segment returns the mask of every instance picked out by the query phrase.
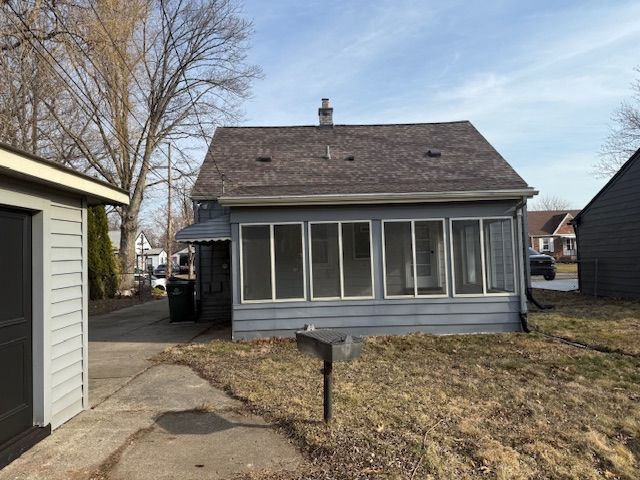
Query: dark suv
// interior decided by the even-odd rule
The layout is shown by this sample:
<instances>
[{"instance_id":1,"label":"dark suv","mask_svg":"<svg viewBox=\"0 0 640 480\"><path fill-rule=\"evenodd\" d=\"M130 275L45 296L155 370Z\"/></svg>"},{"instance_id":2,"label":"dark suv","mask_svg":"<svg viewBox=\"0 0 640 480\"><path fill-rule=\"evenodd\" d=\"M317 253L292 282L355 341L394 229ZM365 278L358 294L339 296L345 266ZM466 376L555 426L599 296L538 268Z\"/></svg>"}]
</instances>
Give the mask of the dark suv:
<instances>
[{"instance_id":1,"label":"dark suv","mask_svg":"<svg viewBox=\"0 0 640 480\"><path fill-rule=\"evenodd\" d=\"M539 253L530 246L528 250L529 254L531 275L543 275L546 280L553 280L556 275L556 266L555 259L548 255Z\"/></svg>"}]
</instances>

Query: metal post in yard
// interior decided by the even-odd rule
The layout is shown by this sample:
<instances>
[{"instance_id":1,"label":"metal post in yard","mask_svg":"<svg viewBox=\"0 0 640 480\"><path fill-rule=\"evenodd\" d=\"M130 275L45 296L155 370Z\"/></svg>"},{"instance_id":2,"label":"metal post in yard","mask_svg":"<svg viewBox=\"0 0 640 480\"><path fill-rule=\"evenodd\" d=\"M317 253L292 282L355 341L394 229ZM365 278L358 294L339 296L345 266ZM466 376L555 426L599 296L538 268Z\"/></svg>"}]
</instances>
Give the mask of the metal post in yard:
<instances>
[{"instance_id":1,"label":"metal post in yard","mask_svg":"<svg viewBox=\"0 0 640 480\"><path fill-rule=\"evenodd\" d=\"M325 423L329 423L332 418L332 362L324 361L324 367L323 371L324 375L324 419Z\"/></svg>"}]
</instances>

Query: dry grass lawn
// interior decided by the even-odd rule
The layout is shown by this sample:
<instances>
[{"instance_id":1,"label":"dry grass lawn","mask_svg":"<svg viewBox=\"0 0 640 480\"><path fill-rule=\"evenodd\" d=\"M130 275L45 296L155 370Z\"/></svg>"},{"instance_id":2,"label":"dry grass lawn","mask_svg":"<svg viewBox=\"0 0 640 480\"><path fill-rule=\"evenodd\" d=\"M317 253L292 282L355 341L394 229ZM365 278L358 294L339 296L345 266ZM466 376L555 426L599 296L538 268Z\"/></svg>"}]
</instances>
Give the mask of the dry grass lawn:
<instances>
[{"instance_id":1,"label":"dry grass lawn","mask_svg":"<svg viewBox=\"0 0 640 480\"><path fill-rule=\"evenodd\" d=\"M442 479L487 478L496 479L640 479L640 358L581 349L530 334L475 335L439 337L417 334L402 337L368 338L360 361L334 366L334 424L328 428L322 421L322 378L319 361L298 353L293 340L235 343L217 341L207 344L176 347L162 354L161 360L189 365L215 385L246 401L248 407L272 422L297 443L309 460L308 468L294 474L279 472L256 472L253 478L322 479L382 478L387 479L433 478Z\"/></svg>"},{"instance_id":2,"label":"dry grass lawn","mask_svg":"<svg viewBox=\"0 0 640 480\"><path fill-rule=\"evenodd\" d=\"M557 263L556 265L558 274L559 273L572 273L577 274L577 263Z\"/></svg>"},{"instance_id":3,"label":"dry grass lawn","mask_svg":"<svg viewBox=\"0 0 640 480\"><path fill-rule=\"evenodd\" d=\"M530 324L541 331L606 350L621 352L640 357L640 302L590 297L581 295L575 292L557 292L545 290L534 290L534 296L542 303L554 305L554 309L546 310L541 312L533 310L530 315Z\"/></svg>"}]
</instances>

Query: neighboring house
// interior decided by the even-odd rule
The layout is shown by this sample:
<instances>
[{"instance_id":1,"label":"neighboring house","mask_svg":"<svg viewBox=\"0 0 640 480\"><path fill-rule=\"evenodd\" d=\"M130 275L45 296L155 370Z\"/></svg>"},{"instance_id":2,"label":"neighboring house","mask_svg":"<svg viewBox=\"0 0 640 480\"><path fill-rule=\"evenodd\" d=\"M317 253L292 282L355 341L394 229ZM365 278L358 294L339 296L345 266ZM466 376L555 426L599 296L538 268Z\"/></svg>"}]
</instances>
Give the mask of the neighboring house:
<instances>
[{"instance_id":1,"label":"neighboring house","mask_svg":"<svg viewBox=\"0 0 640 480\"><path fill-rule=\"evenodd\" d=\"M192 194L196 208L196 223L177 233L176 240L197 244L197 296L204 319L231 320L233 339L291 335L308 323L320 328L341 328L357 334L399 334L417 331L450 333L519 331L526 312L525 238L523 220L527 199L536 193L469 122L374 125L334 125L327 99L319 110L320 126L217 128Z\"/></svg>"},{"instance_id":2,"label":"neighboring house","mask_svg":"<svg viewBox=\"0 0 640 480\"><path fill-rule=\"evenodd\" d=\"M577 261L577 245L575 233L571 224L574 216L578 214L579 210L566 210L564 211L530 211L527 213L528 219L528 233L530 246L541 253L551 255L558 261Z\"/></svg>"},{"instance_id":3,"label":"neighboring house","mask_svg":"<svg viewBox=\"0 0 640 480\"><path fill-rule=\"evenodd\" d=\"M638 150L620 169L573 220L579 244L578 261L579 286L582 293L593 295L628 298L640 298L640 150Z\"/></svg>"},{"instance_id":4,"label":"neighboring house","mask_svg":"<svg viewBox=\"0 0 640 480\"><path fill-rule=\"evenodd\" d=\"M167 255L166 251L162 248L151 248L144 252L144 260L148 268L154 269L163 264L166 265L167 263Z\"/></svg>"},{"instance_id":5,"label":"neighboring house","mask_svg":"<svg viewBox=\"0 0 640 480\"><path fill-rule=\"evenodd\" d=\"M189 260L190 256L189 247L185 248L172 254L172 259L174 264L180 265L181 269L183 268L188 269L189 267Z\"/></svg>"},{"instance_id":6,"label":"neighboring house","mask_svg":"<svg viewBox=\"0 0 640 480\"><path fill-rule=\"evenodd\" d=\"M136 269L141 270L146 263L147 266L151 265L155 268L159 263L154 264L154 261L157 262L160 249L154 248L143 231L139 230L135 240L135 250L136 256L135 265ZM119 230L111 230L107 233L110 239L113 247L114 255L118 255L120 246L121 236L121 231ZM155 259L149 257L151 251L154 251ZM166 263L166 253L164 253L164 260Z\"/></svg>"},{"instance_id":7,"label":"neighboring house","mask_svg":"<svg viewBox=\"0 0 640 480\"><path fill-rule=\"evenodd\" d=\"M88 335L87 206L101 204L123 205L128 203L128 193L113 186L4 144L0 144L0 262L3 277L0 299L0 468L11 461L58 426L88 407Z\"/></svg>"}]
</instances>

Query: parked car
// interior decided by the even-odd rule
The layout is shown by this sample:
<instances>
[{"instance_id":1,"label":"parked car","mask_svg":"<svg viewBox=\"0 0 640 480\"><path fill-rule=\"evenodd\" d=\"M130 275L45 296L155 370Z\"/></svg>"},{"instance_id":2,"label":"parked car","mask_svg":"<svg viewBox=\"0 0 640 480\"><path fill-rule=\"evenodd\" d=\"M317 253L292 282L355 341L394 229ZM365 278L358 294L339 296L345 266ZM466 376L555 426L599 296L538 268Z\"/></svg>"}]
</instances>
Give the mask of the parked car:
<instances>
[{"instance_id":1,"label":"parked car","mask_svg":"<svg viewBox=\"0 0 640 480\"><path fill-rule=\"evenodd\" d=\"M151 288L158 288L162 290L166 290L166 278L164 277L160 277L152 276L151 279Z\"/></svg>"},{"instance_id":2,"label":"parked car","mask_svg":"<svg viewBox=\"0 0 640 480\"><path fill-rule=\"evenodd\" d=\"M160 264L153 272L154 276L159 277L166 277L167 271L167 265L165 264ZM172 272L175 274L180 273L180 267L179 265L174 263L172 266Z\"/></svg>"},{"instance_id":3,"label":"parked car","mask_svg":"<svg viewBox=\"0 0 640 480\"><path fill-rule=\"evenodd\" d=\"M543 275L545 280L553 280L556 275L556 263L554 258L550 255L542 254L530 247L529 248L529 254L531 275Z\"/></svg>"}]
</instances>

